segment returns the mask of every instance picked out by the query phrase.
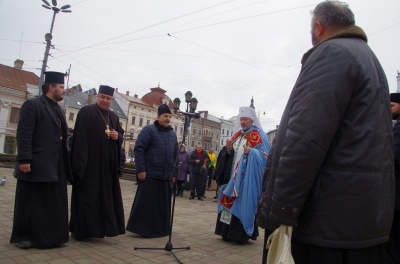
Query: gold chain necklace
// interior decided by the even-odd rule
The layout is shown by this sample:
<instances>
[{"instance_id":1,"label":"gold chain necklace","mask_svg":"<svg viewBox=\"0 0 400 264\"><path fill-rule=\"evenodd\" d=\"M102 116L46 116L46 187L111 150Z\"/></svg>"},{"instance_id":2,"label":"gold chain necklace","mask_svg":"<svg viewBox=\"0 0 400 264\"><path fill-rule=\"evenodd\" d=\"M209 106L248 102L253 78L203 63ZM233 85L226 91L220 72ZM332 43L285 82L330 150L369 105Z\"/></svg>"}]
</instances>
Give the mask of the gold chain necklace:
<instances>
[{"instance_id":1,"label":"gold chain necklace","mask_svg":"<svg viewBox=\"0 0 400 264\"><path fill-rule=\"evenodd\" d=\"M96 103L96 108L98 109L99 113L103 119L106 125L106 128L105 133L106 133L108 138L110 138L110 132L108 122L106 122L109 121L109 110L107 110L108 115L107 120L107 121L105 119L98 106L97 105Z\"/></svg>"}]
</instances>

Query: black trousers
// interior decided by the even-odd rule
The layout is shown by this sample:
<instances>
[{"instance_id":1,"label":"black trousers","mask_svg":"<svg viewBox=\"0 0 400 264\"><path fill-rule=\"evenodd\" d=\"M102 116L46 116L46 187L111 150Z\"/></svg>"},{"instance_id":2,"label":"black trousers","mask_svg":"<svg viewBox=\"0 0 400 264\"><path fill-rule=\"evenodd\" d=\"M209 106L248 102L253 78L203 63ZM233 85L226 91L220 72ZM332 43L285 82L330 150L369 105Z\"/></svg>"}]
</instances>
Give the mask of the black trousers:
<instances>
[{"instance_id":1,"label":"black trousers","mask_svg":"<svg viewBox=\"0 0 400 264\"><path fill-rule=\"evenodd\" d=\"M197 198L200 199L203 197L204 193L204 176L199 173L195 173L193 172L191 181L191 190L190 197L195 197L197 193Z\"/></svg>"},{"instance_id":2,"label":"black trousers","mask_svg":"<svg viewBox=\"0 0 400 264\"><path fill-rule=\"evenodd\" d=\"M367 248L355 249L346 249L328 248L315 246L296 242L292 241L292 255L296 264L387 264L388 262L386 248L386 244L382 244L375 246Z\"/></svg>"},{"instance_id":3,"label":"black trousers","mask_svg":"<svg viewBox=\"0 0 400 264\"><path fill-rule=\"evenodd\" d=\"M389 257L389 263L391 264L400 263L400 211L395 211L391 230L388 244L387 245L387 250Z\"/></svg>"}]
</instances>

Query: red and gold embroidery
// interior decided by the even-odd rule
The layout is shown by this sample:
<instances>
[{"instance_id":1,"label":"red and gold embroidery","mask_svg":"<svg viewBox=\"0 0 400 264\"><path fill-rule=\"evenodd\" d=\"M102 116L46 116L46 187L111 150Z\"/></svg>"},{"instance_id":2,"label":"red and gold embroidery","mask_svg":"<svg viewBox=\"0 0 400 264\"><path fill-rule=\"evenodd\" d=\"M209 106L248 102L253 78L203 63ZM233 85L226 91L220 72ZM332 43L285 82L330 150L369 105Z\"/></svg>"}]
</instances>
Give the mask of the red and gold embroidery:
<instances>
[{"instance_id":1,"label":"red and gold embroidery","mask_svg":"<svg viewBox=\"0 0 400 264\"><path fill-rule=\"evenodd\" d=\"M224 194L222 194L221 201L220 200L221 205L227 208L227 209L231 209L231 206L232 208L234 202L234 198L229 197Z\"/></svg>"},{"instance_id":2,"label":"red and gold embroidery","mask_svg":"<svg viewBox=\"0 0 400 264\"><path fill-rule=\"evenodd\" d=\"M244 135L244 137L246 140L246 144L251 147L253 148L258 145L262 143L262 140L260 135L258 131L256 130L252 130L254 131L249 132Z\"/></svg>"}]
</instances>

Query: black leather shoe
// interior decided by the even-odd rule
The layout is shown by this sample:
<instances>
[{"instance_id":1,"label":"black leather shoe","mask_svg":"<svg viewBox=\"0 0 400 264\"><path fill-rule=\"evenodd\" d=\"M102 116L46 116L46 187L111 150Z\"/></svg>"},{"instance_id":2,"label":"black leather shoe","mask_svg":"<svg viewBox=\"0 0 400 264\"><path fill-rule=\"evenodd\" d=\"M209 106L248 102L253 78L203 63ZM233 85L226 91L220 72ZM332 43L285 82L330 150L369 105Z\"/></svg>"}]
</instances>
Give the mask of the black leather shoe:
<instances>
[{"instance_id":1,"label":"black leather shoe","mask_svg":"<svg viewBox=\"0 0 400 264\"><path fill-rule=\"evenodd\" d=\"M75 235L75 233L71 233L71 237L78 241L84 242L88 242L90 241L88 237L78 236Z\"/></svg>"},{"instance_id":2,"label":"black leather shoe","mask_svg":"<svg viewBox=\"0 0 400 264\"><path fill-rule=\"evenodd\" d=\"M202 198L198 198L198 200L203 201L203 199Z\"/></svg>"},{"instance_id":3,"label":"black leather shoe","mask_svg":"<svg viewBox=\"0 0 400 264\"><path fill-rule=\"evenodd\" d=\"M193 197L189 197L190 200L193 200L195 198Z\"/></svg>"},{"instance_id":4,"label":"black leather shoe","mask_svg":"<svg viewBox=\"0 0 400 264\"><path fill-rule=\"evenodd\" d=\"M28 249L32 247L32 243L29 241L21 241L23 242L16 243L16 245L15 246L21 249Z\"/></svg>"}]
</instances>

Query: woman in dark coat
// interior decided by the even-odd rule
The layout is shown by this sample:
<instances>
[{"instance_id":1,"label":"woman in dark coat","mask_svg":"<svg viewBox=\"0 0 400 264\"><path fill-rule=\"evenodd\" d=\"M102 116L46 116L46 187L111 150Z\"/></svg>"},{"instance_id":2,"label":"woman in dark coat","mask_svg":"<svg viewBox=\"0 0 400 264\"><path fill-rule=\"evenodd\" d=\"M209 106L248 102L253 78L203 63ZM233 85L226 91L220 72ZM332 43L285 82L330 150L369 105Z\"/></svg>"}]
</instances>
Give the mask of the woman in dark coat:
<instances>
[{"instance_id":1,"label":"woman in dark coat","mask_svg":"<svg viewBox=\"0 0 400 264\"><path fill-rule=\"evenodd\" d=\"M177 186L176 195L179 195L181 198L183 195L183 190L184 192L183 184L187 179L187 175L189 172L190 167L189 166L188 159L189 155L186 150L186 146L183 144L180 145L180 150L178 160L178 162L180 162L178 169Z\"/></svg>"}]
</instances>

